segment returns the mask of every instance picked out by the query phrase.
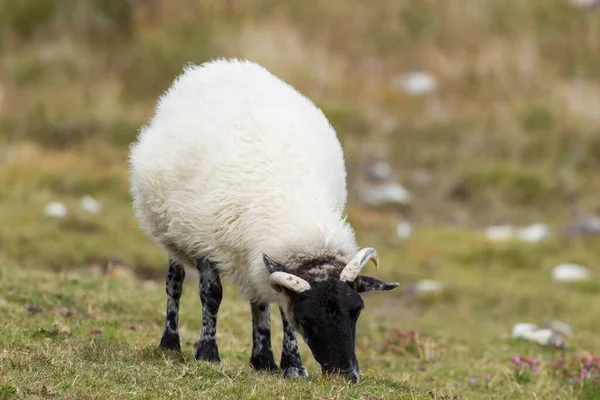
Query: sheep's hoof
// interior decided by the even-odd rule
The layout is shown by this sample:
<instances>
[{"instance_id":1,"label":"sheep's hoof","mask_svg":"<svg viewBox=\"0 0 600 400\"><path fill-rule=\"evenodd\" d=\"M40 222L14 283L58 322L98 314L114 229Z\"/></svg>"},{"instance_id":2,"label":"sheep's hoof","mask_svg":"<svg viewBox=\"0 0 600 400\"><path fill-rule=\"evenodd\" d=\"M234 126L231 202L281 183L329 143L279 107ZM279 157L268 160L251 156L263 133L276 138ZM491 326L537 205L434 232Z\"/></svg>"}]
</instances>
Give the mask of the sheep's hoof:
<instances>
[{"instance_id":1,"label":"sheep's hoof","mask_svg":"<svg viewBox=\"0 0 600 400\"><path fill-rule=\"evenodd\" d=\"M277 371L279 369L274 360L272 354L270 357L266 355L258 355L250 358L250 363L255 370Z\"/></svg>"},{"instance_id":2,"label":"sheep's hoof","mask_svg":"<svg viewBox=\"0 0 600 400\"><path fill-rule=\"evenodd\" d=\"M203 342L201 341L198 346L195 354L194 358L199 361L207 361L215 363L220 364L221 362L218 352L218 348L214 342Z\"/></svg>"},{"instance_id":3,"label":"sheep's hoof","mask_svg":"<svg viewBox=\"0 0 600 400\"><path fill-rule=\"evenodd\" d=\"M308 379L309 375L305 368L301 366L299 367L294 366L290 366L290 367L285 368L283 372L283 377L286 378L293 378L304 377Z\"/></svg>"},{"instance_id":4,"label":"sheep's hoof","mask_svg":"<svg viewBox=\"0 0 600 400\"><path fill-rule=\"evenodd\" d=\"M161 349L170 350L181 351L180 343L180 339L178 334L165 332L162 337L160 343L160 347Z\"/></svg>"}]
</instances>

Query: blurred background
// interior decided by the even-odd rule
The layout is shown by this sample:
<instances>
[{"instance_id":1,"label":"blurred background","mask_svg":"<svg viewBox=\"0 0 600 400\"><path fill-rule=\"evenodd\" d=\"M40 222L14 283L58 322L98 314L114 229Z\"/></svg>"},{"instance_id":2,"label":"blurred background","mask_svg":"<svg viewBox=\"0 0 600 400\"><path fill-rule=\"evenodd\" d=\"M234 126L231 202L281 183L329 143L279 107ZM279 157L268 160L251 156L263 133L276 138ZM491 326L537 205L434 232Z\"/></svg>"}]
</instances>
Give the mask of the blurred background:
<instances>
[{"instance_id":1,"label":"blurred background","mask_svg":"<svg viewBox=\"0 0 600 400\"><path fill-rule=\"evenodd\" d=\"M379 232L390 240L407 238L420 226L455 226L481 229L493 225L503 225L489 235L507 237L506 224L533 224L534 237L544 237L550 223L562 232L575 222L600 230L593 215L600 207L600 12L593 0L538 0L515 2L496 0L269 1L151 0L0 0L0 257L22 264L39 263L55 267L115 258L139 266L163 263L163 258L141 234L131 213L126 160L129 145L153 112L157 99L188 62L199 63L215 57L239 57L258 62L314 100L324 111L339 135L346 153L349 175L349 214L362 232Z\"/></svg>"}]
</instances>

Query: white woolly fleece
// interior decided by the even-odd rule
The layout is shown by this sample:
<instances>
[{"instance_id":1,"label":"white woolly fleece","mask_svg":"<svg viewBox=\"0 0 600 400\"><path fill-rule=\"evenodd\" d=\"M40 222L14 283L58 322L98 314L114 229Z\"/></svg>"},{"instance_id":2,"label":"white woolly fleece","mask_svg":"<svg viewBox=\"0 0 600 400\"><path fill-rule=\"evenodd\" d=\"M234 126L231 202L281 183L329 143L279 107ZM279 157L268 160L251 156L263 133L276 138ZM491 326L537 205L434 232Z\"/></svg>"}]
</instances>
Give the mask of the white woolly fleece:
<instances>
[{"instance_id":1,"label":"white woolly fleece","mask_svg":"<svg viewBox=\"0 0 600 400\"><path fill-rule=\"evenodd\" d=\"M244 297L251 301L276 302L279 295L269 286L269 274L262 259L263 252L284 265L290 257L338 254L350 260L357 250L354 233L343 216L346 199L346 175L342 149L335 132L322 112L310 100L257 64L247 61L218 59L198 66L188 66L159 100L155 116L140 132L137 142L130 147L131 188L136 215L147 235L182 263L193 265L196 258L206 257L215 262L223 275L230 276Z\"/></svg>"}]
</instances>

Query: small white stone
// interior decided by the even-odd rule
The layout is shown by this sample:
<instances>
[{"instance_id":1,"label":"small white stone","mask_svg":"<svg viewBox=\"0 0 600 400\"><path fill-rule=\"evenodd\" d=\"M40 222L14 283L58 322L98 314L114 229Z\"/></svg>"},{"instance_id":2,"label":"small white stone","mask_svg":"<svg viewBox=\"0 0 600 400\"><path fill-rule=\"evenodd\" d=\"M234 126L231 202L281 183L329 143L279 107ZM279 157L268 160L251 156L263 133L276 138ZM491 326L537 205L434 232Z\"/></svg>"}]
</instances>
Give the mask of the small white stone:
<instances>
[{"instance_id":1,"label":"small white stone","mask_svg":"<svg viewBox=\"0 0 600 400\"><path fill-rule=\"evenodd\" d=\"M600 234L600 219L596 216L592 215L588 215L575 221L569 228L569 233L572 235L595 235Z\"/></svg>"},{"instance_id":2,"label":"small white stone","mask_svg":"<svg viewBox=\"0 0 600 400\"><path fill-rule=\"evenodd\" d=\"M410 95L416 96L428 94L434 92L437 88L437 81L435 77L429 73L420 71L409 73L393 78L391 84L392 87L397 90L401 90Z\"/></svg>"},{"instance_id":3,"label":"small white stone","mask_svg":"<svg viewBox=\"0 0 600 400\"><path fill-rule=\"evenodd\" d=\"M433 280L428 279L425 279L418 281L415 286L415 288L416 292L421 293L441 292L443 288L443 286L440 282Z\"/></svg>"},{"instance_id":4,"label":"small white stone","mask_svg":"<svg viewBox=\"0 0 600 400\"><path fill-rule=\"evenodd\" d=\"M58 218L62 218L66 217L68 213L68 209L66 205L60 202L51 202L46 205L44 209L44 212L46 216Z\"/></svg>"},{"instance_id":5,"label":"small white stone","mask_svg":"<svg viewBox=\"0 0 600 400\"><path fill-rule=\"evenodd\" d=\"M492 226L487 228L485 232L486 237L490 240L495 241L503 241L511 239L515 236L515 229L511 226L504 225L500 226Z\"/></svg>"},{"instance_id":6,"label":"small white stone","mask_svg":"<svg viewBox=\"0 0 600 400\"><path fill-rule=\"evenodd\" d=\"M529 323L518 323L513 326L512 335L513 338L520 338L540 344L540 345L549 346L563 347L565 344L564 338L557 332L552 329L546 328L538 328L535 324Z\"/></svg>"},{"instance_id":7,"label":"small white stone","mask_svg":"<svg viewBox=\"0 0 600 400\"><path fill-rule=\"evenodd\" d=\"M374 185L362 190L362 196L365 203L375 206L380 206L394 204L405 205L410 202L410 194L402 185L395 183L386 183L388 184Z\"/></svg>"},{"instance_id":8,"label":"small white stone","mask_svg":"<svg viewBox=\"0 0 600 400\"><path fill-rule=\"evenodd\" d=\"M550 329L564 336L572 336L573 332L572 327L567 324L561 321L553 320L549 321L547 321L542 324L542 327Z\"/></svg>"},{"instance_id":9,"label":"small white stone","mask_svg":"<svg viewBox=\"0 0 600 400\"><path fill-rule=\"evenodd\" d=\"M409 223L405 221L401 221L397 226L396 231L398 237L402 239L407 239L405 238L411 237L410 236L412 232L412 225Z\"/></svg>"},{"instance_id":10,"label":"small white stone","mask_svg":"<svg viewBox=\"0 0 600 400\"><path fill-rule=\"evenodd\" d=\"M392 173L392 169L390 165L382 161L380 161L373 164L369 169L369 178L373 180L385 180L390 177Z\"/></svg>"},{"instance_id":11,"label":"small white stone","mask_svg":"<svg viewBox=\"0 0 600 400\"><path fill-rule=\"evenodd\" d=\"M526 242L538 242L543 240L548 237L549 229L546 224L538 223L519 229L517 235L520 240Z\"/></svg>"},{"instance_id":12,"label":"small white stone","mask_svg":"<svg viewBox=\"0 0 600 400\"><path fill-rule=\"evenodd\" d=\"M590 274L587 268L577 264L569 263L564 263L559 265L554 268L552 274L553 280L558 281L567 281L565 282L587 280L590 278Z\"/></svg>"},{"instance_id":13,"label":"small white stone","mask_svg":"<svg viewBox=\"0 0 600 400\"><path fill-rule=\"evenodd\" d=\"M532 334L537 328L538 327L534 324L530 323L516 323L513 327L512 332L512 336L516 338L519 338L526 337Z\"/></svg>"},{"instance_id":14,"label":"small white stone","mask_svg":"<svg viewBox=\"0 0 600 400\"><path fill-rule=\"evenodd\" d=\"M100 212L102 208L102 204L99 201L88 195L82 197L80 203L82 208L86 211L90 213L96 213Z\"/></svg>"}]
</instances>

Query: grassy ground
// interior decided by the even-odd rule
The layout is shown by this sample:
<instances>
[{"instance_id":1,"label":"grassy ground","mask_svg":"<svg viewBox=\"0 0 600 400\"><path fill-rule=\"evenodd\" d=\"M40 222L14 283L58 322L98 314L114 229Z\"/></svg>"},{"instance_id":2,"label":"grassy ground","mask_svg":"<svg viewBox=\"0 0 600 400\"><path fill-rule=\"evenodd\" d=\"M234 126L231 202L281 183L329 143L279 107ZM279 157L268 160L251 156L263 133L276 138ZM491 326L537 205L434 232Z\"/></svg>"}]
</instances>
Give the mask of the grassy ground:
<instances>
[{"instance_id":1,"label":"grassy ground","mask_svg":"<svg viewBox=\"0 0 600 400\"><path fill-rule=\"evenodd\" d=\"M151 398L155 397L244 398L440 398L444 395L460 398L597 398L600 388L593 380L574 384L557 377L551 362L600 347L597 297L600 289L597 281L584 285L563 285L550 282L548 268L563 254L583 258L598 251L598 242L572 244L564 251L556 243L528 248L520 244L490 246L472 233L449 231L441 233L438 229L421 231L404 250L383 249L381 276L399 280L406 289L416 278L431 275L448 286L444 295L412 297L403 292L367 295L367 310L359 320L357 352L363 374L362 383L352 387L339 380L319 378L319 368L302 342L301 353L312 376L310 382L284 381L277 376L255 373L247 366L251 344L249 306L239 298L233 286L226 286L226 297L221 308L218 337L223 363L222 369L192 360L193 346L200 333L200 313L196 277L190 273L183 293L181 322L183 357L155 350L162 331L165 296L162 282L138 280L130 270L120 266L107 270L79 268L61 272L3 264L0 281L0 313L2 317L0 343L0 398ZM551 317L568 322L576 332L568 340L570 349L563 351L505 338L514 322L525 321L540 323ZM535 376L531 370L519 372L510 361L514 355L538 359L540 372ZM281 350L281 324L276 311L273 316L275 353ZM403 337L408 331L416 332L418 337Z\"/></svg>"},{"instance_id":2,"label":"grassy ground","mask_svg":"<svg viewBox=\"0 0 600 400\"><path fill-rule=\"evenodd\" d=\"M0 385L0 398L105 398L169 396L208 398L254 396L258 398L427 398L445 395L466 398L597 398L599 386L589 379L583 384L557 378L551 365L563 352L505 338L514 323L562 319L575 329L564 357L599 348L600 242L597 238L565 240L560 233L574 215L600 209L600 112L600 14L560 0L536 0L508 3L504 0L302 1L201 1L0 0ZM131 212L126 163L127 148L139 127L151 116L156 99L186 62L199 62L218 56L246 57L261 63L319 103L338 132L347 156L351 194L348 211L362 244L376 247L382 254L380 277L402 282L396 292L366 296L368 308L359 322L358 355L364 375L360 386L319 379L317 366L302 343L303 354L312 375L311 383L289 382L252 372L247 366L250 348L249 309L228 286L219 331L224 369L191 361L192 346L200 331L200 312L195 283L188 279L183 302L184 359L155 351L162 327L164 256L142 235ZM394 219L362 208L355 197L362 163L373 154L390 163L403 184L414 194L414 236L402 243L393 236ZM539 244L486 242L479 229L489 223L549 222L554 235ZM438 91L423 97L411 97L393 88L399 74L416 70L428 71L437 78ZM589 266L595 278L584 284L567 285L551 282L550 271L559 262L576 262ZM438 280L447 287L441 296L416 297L404 290L424 277ZM514 355L535 357L540 363L538 374L518 370L510 360ZM69 206L68 217L47 218L42 209L53 200ZM78 201L89 194L104 204L99 214L84 213ZM274 318L277 353L281 334L278 318ZM126 266L105 273L106 264ZM407 330L417 332L417 338L403 338Z\"/></svg>"}]
</instances>

